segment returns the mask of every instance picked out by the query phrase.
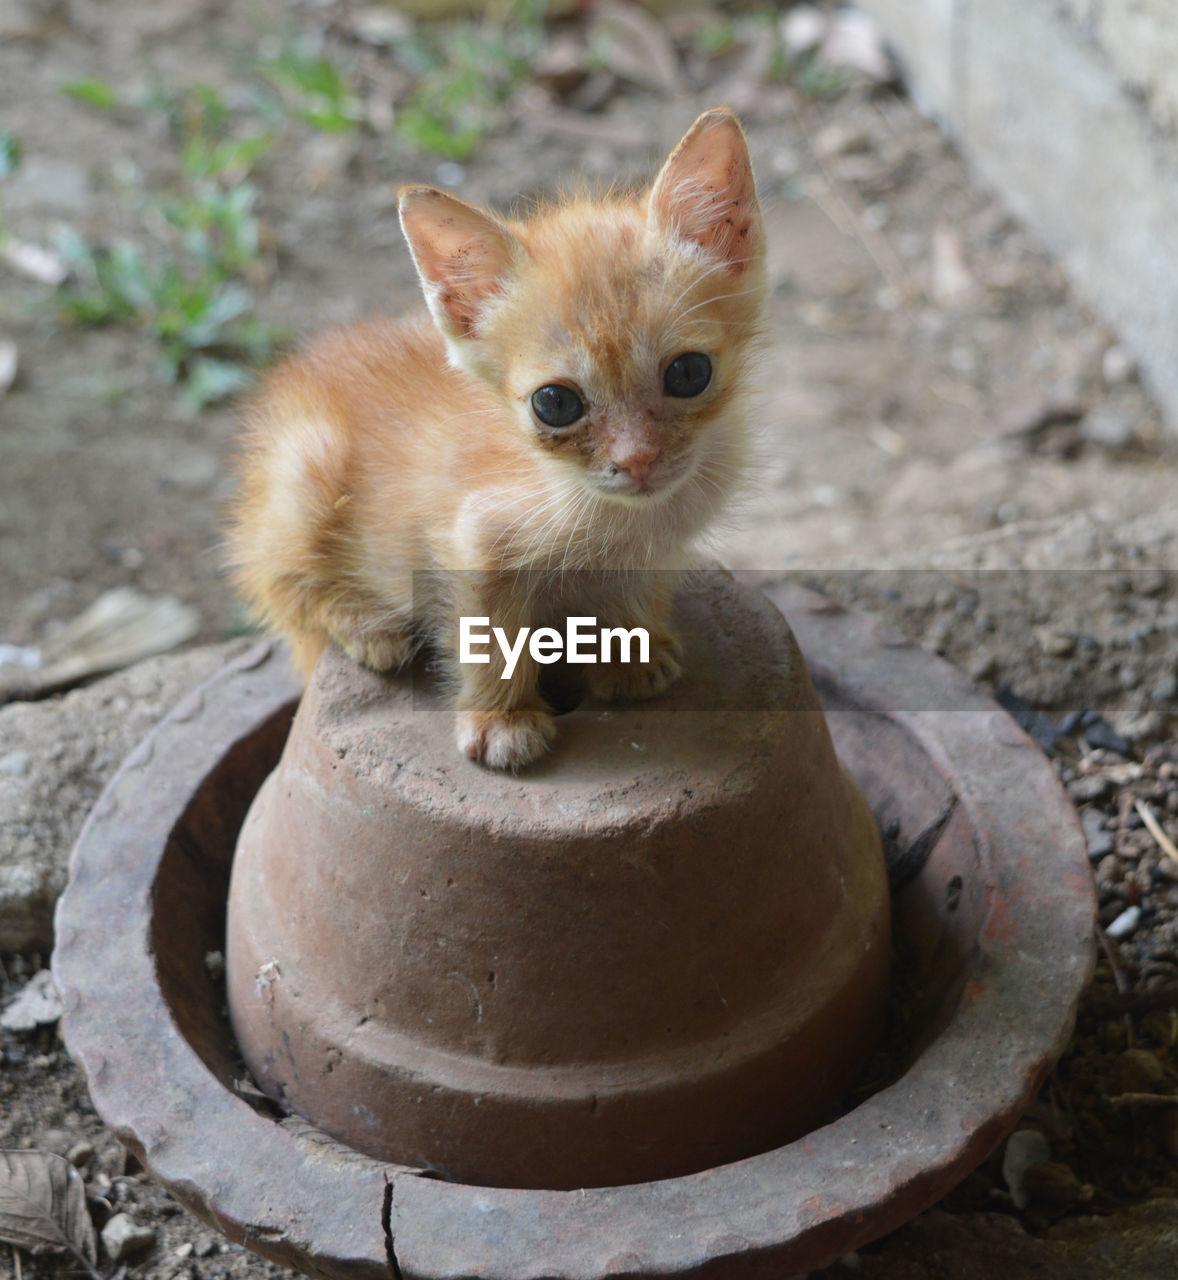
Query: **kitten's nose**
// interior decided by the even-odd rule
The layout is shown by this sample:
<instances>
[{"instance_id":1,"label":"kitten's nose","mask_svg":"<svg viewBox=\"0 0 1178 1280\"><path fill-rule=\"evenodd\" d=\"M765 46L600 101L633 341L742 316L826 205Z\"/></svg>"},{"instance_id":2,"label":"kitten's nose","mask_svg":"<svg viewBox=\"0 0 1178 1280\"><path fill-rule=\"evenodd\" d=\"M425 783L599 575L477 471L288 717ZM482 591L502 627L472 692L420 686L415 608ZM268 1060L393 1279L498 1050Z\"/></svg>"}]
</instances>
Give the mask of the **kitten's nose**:
<instances>
[{"instance_id":1,"label":"kitten's nose","mask_svg":"<svg viewBox=\"0 0 1178 1280\"><path fill-rule=\"evenodd\" d=\"M614 464L617 470L624 472L640 485L645 485L653 472L657 458L657 454L639 459L615 460Z\"/></svg>"},{"instance_id":2,"label":"kitten's nose","mask_svg":"<svg viewBox=\"0 0 1178 1280\"><path fill-rule=\"evenodd\" d=\"M624 472L641 486L648 482L662 453L658 447L647 441L623 436L615 445L610 455L611 463L616 470Z\"/></svg>"}]
</instances>

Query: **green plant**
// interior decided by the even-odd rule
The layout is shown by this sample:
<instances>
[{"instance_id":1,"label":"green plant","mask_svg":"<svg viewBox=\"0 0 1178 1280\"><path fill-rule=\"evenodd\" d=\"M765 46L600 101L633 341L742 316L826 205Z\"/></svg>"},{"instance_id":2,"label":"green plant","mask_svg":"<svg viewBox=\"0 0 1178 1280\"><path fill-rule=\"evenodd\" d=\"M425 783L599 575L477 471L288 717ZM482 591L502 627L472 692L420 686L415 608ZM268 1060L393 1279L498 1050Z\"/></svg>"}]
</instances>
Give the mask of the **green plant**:
<instances>
[{"instance_id":1,"label":"green plant","mask_svg":"<svg viewBox=\"0 0 1178 1280\"><path fill-rule=\"evenodd\" d=\"M75 323L91 325L118 323L141 327L152 335L160 347L164 375L184 384L185 398L198 408L246 386L249 376L237 361L264 359L272 349L276 334L251 315L255 300L247 286L211 268L193 270L181 259L151 260L139 246L123 241L107 249L95 249L74 231L65 231L58 237L58 250L73 271L75 284L59 296L64 312Z\"/></svg>"},{"instance_id":2,"label":"green plant","mask_svg":"<svg viewBox=\"0 0 1178 1280\"><path fill-rule=\"evenodd\" d=\"M72 283L58 292L65 317L82 325L123 324L146 330L158 344L164 376L181 384L186 401L198 408L239 390L250 379L241 361L257 362L268 357L282 333L253 316L255 300L249 281L259 266L260 228L254 209L257 192L248 175L273 141L269 132L232 135L233 116L215 90L199 85L182 96L154 93L145 105L161 112L179 144L180 176L177 190L164 196L137 191L145 228L153 233L149 248L126 240L105 249L91 245L73 229L60 234L57 247L74 274Z\"/></svg>"},{"instance_id":3,"label":"green plant","mask_svg":"<svg viewBox=\"0 0 1178 1280\"><path fill-rule=\"evenodd\" d=\"M733 50L739 43L740 28L736 19L730 16L716 13L709 22L698 30L692 38L693 48L705 57L719 57Z\"/></svg>"},{"instance_id":4,"label":"green plant","mask_svg":"<svg viewBox=\"0 0 1178 1280\"><path fill-rule=\"evenodd\" d=\"M109 83L95 78L83 78L60 86L61 93L85 104L103 109L112 109L120 105L120 100L116 91Z\"/></svg>"},{"instance_id":5,"label":"green plant","mask_svg":"<svg viewBox=\"0 0 1178 1280\"><path fill-rule=\"evenodd\" d=\"M303 37L282 42L276 52L259 60L258 70L280 95L285 106L298 118L319 130L338 133L352 131L363 118L362 103L352 89L346 73L323 52L320 40Z\"/></svg>"},{"instance_id":6,"label":"green plant","mask_svg":"<svg viewBox=\"0 0 1178 1280\"><path fill-rule=\"evenodd\" d=\"M21 158L21 147L15 136L9 131L0 129L0 183L6 178L19 166ZM0 244L6 238L6 229L2 205L0 205Z\"/></svg>"},{"instance_id":7,"label":"green plant","mask_svg":"<svg viewBox=\"0 0 1178 1280\"><path fill-rule=\"evenodd\" d=\"M132 103L107 82L87 77L61 86L62 93L97 109L134 108L158 115L177 150L179 178L166 193L131 188L141 213L142 235L104 248L71 231L60 237L59 250L73 272L73 280L57 294L65 317L82 325L119 324L141 328L159 346L162 370L194 405L204 405L235 391L249 379L241 362L264 361L284 334L256 319L253 287L262 271L260 229L252 171L292 119L317 129L343 133L356 128L364 113L348 69L326 53L322 39L304 36L278 38L252 64L265 83L245 110L230 105L214 86L199 83L177 93L159 84ZM543 44L546 0L504 0L482 21L423 27L394 51L419 84L396 118L398 130L417 145L455 159L465 159L498 118L502 105L525 79Z\"/></svg>"},{"instance_id":8,"label":"green plant","mask_svg":"<svg viewBox=\"0 0 1178 1280\"><path fill-rule=\"evenodd\" d=\"M0 129L0 179L6 178L18 167L21 157L21 150L20 145L16 138L10 131Z\"/></svg>"},{"instance_id":9,"label":"green plant","mask_svg":"<svg viewBox=\"0 0 1178 1280\"><path fill-rule=\"evenodd\" d=\"M180 92L171 91L158 79L133 103L137 108L159 116L170 137L180 144L194 136L212 138L223 137L233 122L233 111L215 86L199 82L193 83Z\"/></svg>"},{"instance_id":10,"label":"green plant","mask_svg":"<svg viewBox=\"0 0 1178 1280\"><path fill-rule=\"evenodd\" d=\"M789 76L802 94L815 99L835 99L845 92L850 81L849 73L844 68L830 65L817 55L810 55L789 69Z\"/></svg>"},{"instance_id":11,"label":"green plant","mask_svg":"<svg viewBox=\"0 0 1178 1280\"><path fill-rule=\"evenodd\" d=\"M417 146L456 160L466 159L497 120L502 106L530 73L533 62L543 47L546 0L509 0L493 18L422 30L396 47L401 64L420 77L419 84L395 118L398 131Z\"/></svg>"}]
</instances>

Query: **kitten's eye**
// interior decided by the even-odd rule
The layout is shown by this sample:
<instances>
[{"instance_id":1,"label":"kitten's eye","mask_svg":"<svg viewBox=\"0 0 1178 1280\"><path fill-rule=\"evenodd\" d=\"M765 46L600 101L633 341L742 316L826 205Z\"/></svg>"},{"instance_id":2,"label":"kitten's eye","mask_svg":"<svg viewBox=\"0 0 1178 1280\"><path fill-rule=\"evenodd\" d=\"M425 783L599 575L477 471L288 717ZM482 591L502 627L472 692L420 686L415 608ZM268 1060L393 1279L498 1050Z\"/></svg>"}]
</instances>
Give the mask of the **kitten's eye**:
<instances>
[{"instance_id":1,"label":"kitten's eye","mask_svg":"<svg viewBox=\"0 0 1178 1280\"><path fill-rule=\"evenodd\" d=\"M539 388L532 394L531 401L532 410L541 422L552 428L563 428L571 425L582 417L585 411L584 403L576 392L563 384L549 384Z\"/></svg>"},{"instance_id":2,"label":"kitten's eye","mask_svg":"<svg viewBox=\"0 0 1178 1280\"><path fill-rule=\"evenodd\" d=\"M688 352L680 355L671 361L664 374L664 389L668 395L680 398L688 398L700 395L710 383L712 371L711 359L705 354L698 352Z\"/></svg>"}]
</instances>

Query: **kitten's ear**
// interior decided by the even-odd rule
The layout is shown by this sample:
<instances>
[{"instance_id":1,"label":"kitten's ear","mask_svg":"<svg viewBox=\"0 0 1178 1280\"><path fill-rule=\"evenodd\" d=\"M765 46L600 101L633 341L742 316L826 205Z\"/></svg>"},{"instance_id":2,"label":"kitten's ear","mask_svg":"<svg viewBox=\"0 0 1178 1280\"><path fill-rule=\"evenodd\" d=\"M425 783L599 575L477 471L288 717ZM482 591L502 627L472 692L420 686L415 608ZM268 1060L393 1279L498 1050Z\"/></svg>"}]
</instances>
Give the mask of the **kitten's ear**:
<instances>
[{"instance_id":1,"label":"kitten's ear","mask_svg":"<svg viewBox=\"0 0 1178 1280\"><path fill-rule=\"evenodd\" d=\"M671 154L656 179L649 196L648 223L653 230L692 242L709 254L726 260L733 275L739 275L763 253L759 209L746 140L735 115L725 107L702 113Z\"/></svg>"},{"instance_id":2,"label":"kitten's ear","mask_svg":"<svg viewBox=\"0 0 1178 1280\"><path fill-rule=\"evenodd\" d=\"M420 277L430 311L443 334L450 340L476 338L479 319L488 302L503 292L521 246L509 230L491 216L469 204L431 187L413 187L402 190L399 197L400 222Z\"/></svg>"}]
</instances>

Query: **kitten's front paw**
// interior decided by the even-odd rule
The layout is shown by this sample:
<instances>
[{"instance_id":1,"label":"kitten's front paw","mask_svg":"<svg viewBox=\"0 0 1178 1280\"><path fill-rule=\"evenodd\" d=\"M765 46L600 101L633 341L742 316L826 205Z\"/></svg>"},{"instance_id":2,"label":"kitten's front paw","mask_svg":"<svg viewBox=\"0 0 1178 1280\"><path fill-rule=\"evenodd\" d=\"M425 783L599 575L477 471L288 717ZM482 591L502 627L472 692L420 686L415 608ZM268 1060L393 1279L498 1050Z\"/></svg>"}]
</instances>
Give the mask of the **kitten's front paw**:
<instances>
[{"instance_id":1,"label":"kitten's front paw","mask_svg":"<svg viewBox=\"0 0 1178 1280\"><path fill-rule=\"evenodd\" d=\"M505 712L487 712L467 709L458 712L457 737L459 749L471 759L490 768L516 770L534 761L550 749L556 733L553 717L543 710L523 709Z\"/></svg>"},{"instance_id":2,"label":"kitten's front paw","mask_svg":"<svg viewBox=\"0 0 1178 1280\"><path fill-rule=\"evenodd\" d=\"M359 664L379 672L399 669L412 657L413 647L407 634L400 631L382 631L357 634L334 633L333 637L349 657Z\"/></svg>"},{"instance_id":3,"label":"kitten's front paw","mask_svg":"<svg viewBox=\"0 0 1178 1280\"><path fill-rule=\"evenodd\" d=\"M650 661L643 663L639 662L602 664L595 667L590 678L591 693L601 701L618 702L645 700L662 694L682 676L681 647L676 637L668 635L652 635L650 642Z\"/></svg>"}]
</instances>

